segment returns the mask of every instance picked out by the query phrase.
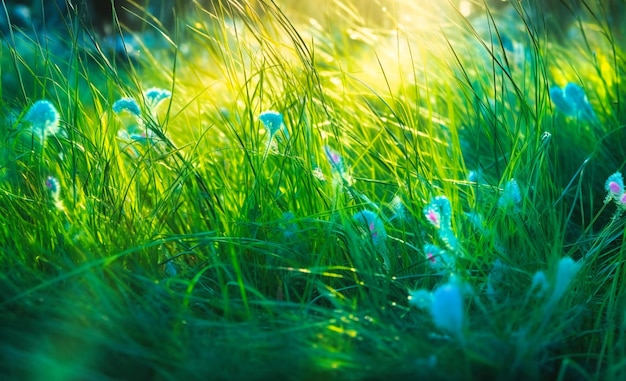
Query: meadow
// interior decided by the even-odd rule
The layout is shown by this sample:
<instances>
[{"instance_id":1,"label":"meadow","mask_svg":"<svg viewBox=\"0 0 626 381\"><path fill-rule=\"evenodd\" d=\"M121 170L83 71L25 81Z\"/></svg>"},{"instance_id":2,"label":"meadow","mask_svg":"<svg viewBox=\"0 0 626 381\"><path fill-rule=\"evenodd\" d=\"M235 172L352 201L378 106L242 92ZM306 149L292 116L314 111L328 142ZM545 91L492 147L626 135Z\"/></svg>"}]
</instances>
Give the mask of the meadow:
<instances>
[{"instance_id":1,"label":"meadow","mask_svg":"<svg viewBox=\"0 0 626 381\"><path fill-rule=\"evenodd\" d=\"M518 4L497 12L475 5L472 13L459 5L398 0L364 9L349 2L329 0L317 9L307 2L224 1L210 9L197 4L171 27L145 14L141 30L116 30L131 43L113 45L86 29L78 18L67 18L59 35L38 36L11 29L0 45L0 371L7 379L36 380L178 379L241 380L274 379L319 380L431 379L436 380L621 380L626 378L626 303L624 230L626 199L623 176L626 142L622 79L626 28L615 24L600 1L585 0L564 39L556 39Z\"/></svg>"}]
</instances>

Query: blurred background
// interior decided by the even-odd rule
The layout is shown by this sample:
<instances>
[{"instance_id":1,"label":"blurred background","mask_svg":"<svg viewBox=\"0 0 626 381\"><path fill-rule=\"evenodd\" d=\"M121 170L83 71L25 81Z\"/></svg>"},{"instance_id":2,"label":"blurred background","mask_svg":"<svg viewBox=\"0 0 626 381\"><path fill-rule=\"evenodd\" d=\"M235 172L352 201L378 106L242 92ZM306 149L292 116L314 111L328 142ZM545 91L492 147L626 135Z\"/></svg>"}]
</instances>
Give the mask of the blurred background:
<instances>
[{"instance_id":1,"label":"blurred background","mask_svg":"<svg viewBox=\"0 0 626 381\"><path fill-rule=\"evenodd\" d=\"M594 21L605 21L618 31L620 18L624 13L626 0L523 0L519 1L497 0L462 0L442 1L420 0L364 0L354 1L328 0L312 1L290 0L275 0L277 4L287 12L293 12L295 16L313 18L321 22L331 12L341 12L361 18L363 23L373 27L389 27L408 18L414 18L421 14L437 15L446 17L484 15L485 6L496 15L509 13L522 14L526 20L534 20L536 29L558 39L565 38L570 27L579 20ZM145 20L160 24L166 28L172 28L178 17L198 6L209 9L230 4L240 4L246 2L259 11L262 0L200 0L196 1L180 0L25 0L2 0L4 12L0 12L0 28L3 33L8 32L9 25L21 28L43 30L63 25L69 14L79 14L84 25L99 33L110 33L116 20L131 30L138 30L145 26Z\"/></svg>"}]
</instances>

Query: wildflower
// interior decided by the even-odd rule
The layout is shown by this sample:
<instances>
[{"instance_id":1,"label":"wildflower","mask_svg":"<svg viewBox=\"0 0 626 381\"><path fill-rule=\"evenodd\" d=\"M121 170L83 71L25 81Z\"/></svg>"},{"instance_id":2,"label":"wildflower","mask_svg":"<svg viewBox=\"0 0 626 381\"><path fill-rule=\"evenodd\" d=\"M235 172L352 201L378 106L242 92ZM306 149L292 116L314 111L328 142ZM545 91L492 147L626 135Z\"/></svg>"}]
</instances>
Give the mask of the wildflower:
<instances>
[{"instance_id":1,"label":"wildflower","mask_svg":"<svg viewBox=\"0 0 626 381\"><path fill-rule=\"evenodd\" d=\"M423 250L424 250L424 254L430 266L438 270L446 270L450 269L454 267L454 258L447 254L445 250L433 244L425 244Z\"/></svg>"},{"instance_id":2,"label":"wildflower","mask_svg":"<svg viewBox=\"0 0 626 381\"><path fill-rule=\"evenodd\" d=\"M379 246L385 243L387 236L385 228L381 220L374 212L367 210L357 212L353 217L353 220L360 224L365 225L374 245L375 246Z\"/></svg>"},{"instance_id":3,"label":"wildflower","mask_svg":"<svg viewBox=\"0 0 626 381\"><path fill-rule=\"evenodd\" d=\"M467 179L469 182L482 184L486 183L486 181L481 171L479 170L470 170L467 175Z\"/></svg>"},{"instance_id":4,"label":"wildflower","mask_svg":"<svg viewBox=\"0 0 626 381\"><path fill-rule=\"evenodd\" d=\"M515 179L510 179L506 184L500 197L498 201L498 205L501 209L505 210L509 210L511 209L515 212L519 211L522 199L521 192L518 184Z\"/></svg>"},{"instance_id":5,"label":"wildflower","mask_svg":"<svg viewBox=\"0 0 626 381\"><path fill-rule=\"evenodd\" d=\"M436 326L442 330L452 334L459 338L462 338L463 319L464 321L463 300L462 293L459 285L449 282L437 288L434 292L432 305L430 311Z\"/></svg>"},{"instance_id":6,"label":"wildflower","mask_svg":"<svg viewBox=\"0 0 626 381\"><path fill-rule=\"evenodd\" d=\"M168 90L157 88L150 88L144 92L146 106L151 112L155 112L159 105L165 100L171 97L171 92Z\"/></svg>"},{"instance_id":7,"label":"wildflower","mask_svg":"<svg viewBox=\"0 0 626 381\"><path fill-rule=\"evenodd\" d=\"M127 98L122 98L118 100L112 105L112 109L115 113L119 115L127 111L131 116L132 115L136 118L141 118L141 111L139 105L135 99L126 97Z\"/></svg>"},{"instance_id":8,"label":"wildflower","mask_svg":"<svg viewBox=\"0 0 626 381\"><path fill-rule=\"evenodd\" d=\"M428 221L434 226L438 229L448 230L451 229L451 219L452 215L450 201L444 196L438 196L433 198L429 204L424 208L424 213Z\"/></svg>"},{"instance_id":9,"label":"wildflower","mask_svg":"<svg viewBox=\"0 0 626 381\"><path fill-rule=\"evenodd\" d=\"M439 210L432 204L428 204L424 210L424 214L427 220L438 230L441 226L441 215Z\"/></svg>"},{"instance_id":10,"label":"wildflower","mask_svg":"<svg viewBox=\"0 0 626 381\"><path fill-rule=\"evenodd\" d=\"M276 111L269 110L264 112L259 115L259 119L266 128L270 135L270 140L284 125L284 123L282 114Z\"/></svg>"},{"instance_id":11,"label":"wildflower","mask_svg":"<svg viewBox=\"0 0 626 381\"><path fill-rule=\"evenodd\" d=\"M365 227L368 234L374 247L383 259L384 266L388 269L390 265L390 262L388 257L386 244L387 234L382 221L374 212L367 210L362 210L353 215L352 219L360 225Z\"/></svg>"},{"instance_id":12,"label":"wildflower","mask_svg":"<svg viewBox=\"0 0 626 381\"><path fill-rule=\"evenodd\" d=\"M452 230L451 220L452 216L451 206L449 200L444 196L437 196L431 200L431 201L424 209L424 214L426 218L437 230L440 238L450 250L457 251L461 248L460 247L458 240Z\"/></svg>"},{"instance_id":13,"label":"wildflower","mask_svg":"<svg viewBox=\"0 0 626 381\"><path fill-rule=\"evenodd\" d=\"M476 230L483 234L487 233L486 232L482 215L479 213L475 212L470 212L464 213L469 221L474 227Z\"/></svg>"},{"instance_id":14,"label":"wildflower","mask_svg":"<svg viewBox=\"0 0 626 381\"><path fill-rule=\"evenodd\" d=\"M39 100L30 107L25 117L26 122L30 123L30 130L32 134L38 138L40 142L44 142L47 137L56 135L56 134L60 133L61 129L59 125L60 121L60 117L58 112L51 102L44 100Z\"/></svg>"},{"instance_id":15,"label":"wildflower","mask_svg":"<svg viewBox=\"0 0 626 381\"><path fill-rule=\"evenodd\" d=\"M586 94L583 88L574 83L569 82L564 89L557 86L552 86L550 89L550 97L556 108L568 116L578 117L590 121L597 121L597 117L592 107L589 102Z\"/></svg>"},{"instance_id":16,"label":"wildflower","mask_svg":"<svg viewBox=\"0 0 626 381\"><path fill-rule=\"evenodd\" d=\"M570 284L581 267L580 263L575 261L570 257L565 257L560 260L558 264L557 271L555 279L555 283L549 303L552 304L558 302L565 293Z\"/></svg>"},{"instance_id":17,"label":"wildflower","mask_svg":"<svg viewBox=\"0 0 626 381\"><path fill-rule=\"evenodd\" d=\"M617 202L620 201L624 193L624 182L622 174L620 172L616 172L609 176L605 183L605 189L608 193L605 202L609 202L611 199Z\"/></svg>"},{"instance_id":18,"label":"wildflower","mask_svg":"<svg viewBox=\"0 0 626 381\"><path fill-rule=\"evenodd\" d=\"M345 170L342 158L340 154L336 151L329 147L326 144L323 148L326 155L327 159L331 166L332 170L342 174L346 171Z\"/></svg>"}]
</instances>

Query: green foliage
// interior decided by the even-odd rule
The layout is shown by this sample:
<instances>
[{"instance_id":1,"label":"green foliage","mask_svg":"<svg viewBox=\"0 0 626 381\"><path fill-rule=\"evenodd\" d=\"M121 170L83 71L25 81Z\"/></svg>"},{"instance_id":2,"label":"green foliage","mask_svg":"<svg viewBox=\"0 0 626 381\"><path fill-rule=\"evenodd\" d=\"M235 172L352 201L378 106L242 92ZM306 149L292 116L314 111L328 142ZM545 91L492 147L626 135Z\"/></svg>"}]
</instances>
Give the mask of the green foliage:
<instances>
[{"instance_id":1,"label":"green foliage","mask_svg":"<svg viewBox=\"0 0 626 381\"><path fill-rule=\"evenodd\" d=\"M153 21L138 59L113 58L81 39L80 25L68 20L70 55L50 56L45 44L16 35L3 43L0 53L4 78L0 154L0 285L4 291L0 300L1 372L17 379L127 378L172 379L363 379L425 377L432 379L565 379L620 380L626 373L626 341L623 192L624 138L621 75L625 67L617 35L600 18L581 18L569 46L549 41L518 8L510 25L487 10L466 18L454 11L428 28L389 14L368 28L350 4L331 3L336 16L306 21L271 2L233 1L196 9L168 36ZM419 9L409 1L398 3L417 14L439 15L438 9Z\"/></svg>"}]
</instances>

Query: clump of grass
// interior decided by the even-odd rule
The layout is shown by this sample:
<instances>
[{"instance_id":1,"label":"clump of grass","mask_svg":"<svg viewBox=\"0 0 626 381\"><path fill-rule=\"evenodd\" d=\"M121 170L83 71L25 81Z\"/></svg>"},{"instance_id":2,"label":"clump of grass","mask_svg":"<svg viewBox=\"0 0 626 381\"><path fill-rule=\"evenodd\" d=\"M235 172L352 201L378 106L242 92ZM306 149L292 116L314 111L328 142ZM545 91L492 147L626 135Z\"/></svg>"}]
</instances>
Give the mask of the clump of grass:
<instances>
[{"instance_id":1,"label":"clump of grass","mask_svg":"<svg viewBox=\"0 0 626 381\"><path fill-rule=\"evenodd\" d=\"M402 1L377 24L367 25L350 3L331 2L336 15L307 21L272 2L230 1L206 10L198 5L158 47L143 46L137 60L123 63L80 43L80 25L68 21L74 55L44 60L46 48L36 41L22 41L34 55L32 62L21 58L22 49L5 43L0 59L21 75L20 97L10 98L4 89L0 196L1 286L3 373L16 378L114 378L347 379L422 377L446 379L504 378L618 380L624 376L623 200L621 129L621 52L609 25L594 17L580 18L581 38L566 46L548 41L518 5L511 14L514 24L504 24L488 9L468 19L454 12L436 20L437 13ZM399 15L430 15L439 27L426 28ZM603 33L588 32L587 25L597 25ZM155 21L153 36L162 32Z\"/></svg>"}]
</instances>

